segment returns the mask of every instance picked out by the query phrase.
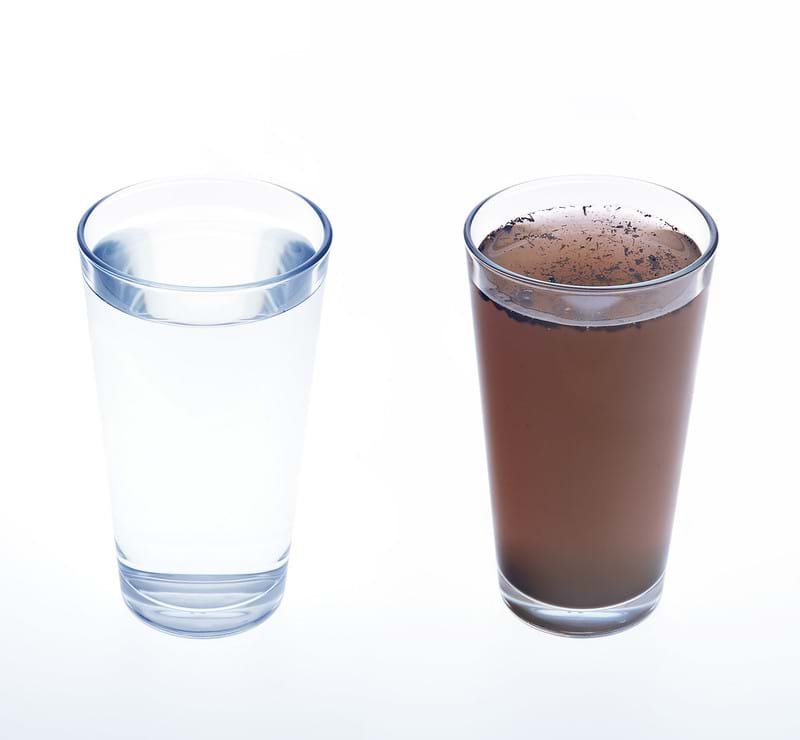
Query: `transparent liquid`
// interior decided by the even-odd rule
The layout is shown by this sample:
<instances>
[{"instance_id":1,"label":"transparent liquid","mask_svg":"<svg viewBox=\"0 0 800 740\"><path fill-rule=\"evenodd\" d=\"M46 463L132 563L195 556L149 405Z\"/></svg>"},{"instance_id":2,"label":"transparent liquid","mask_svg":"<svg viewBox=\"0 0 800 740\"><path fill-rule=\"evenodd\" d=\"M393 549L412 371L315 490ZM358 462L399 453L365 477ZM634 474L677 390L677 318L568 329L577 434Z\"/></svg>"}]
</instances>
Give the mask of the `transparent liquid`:
<instances>
[{"instance_id":1,"label":"transparent liquid","mask_svg":"<svg viewBox=\"0 0 800 740\"><path fill-rule=\"evenodd\" d=\"M134 285L125 296L127 313L106 303L87 287L87 300L110 479L115 535L121 562L129 567L154 573L222 575L260 573L283 567L288 555L296 485L301 459L304 425L322 297L321 288L290 309L264 319L216 326L177 325L144 319L159 308L148 304ZM98 248L106 262L135 276L137 260L148 262L147 249L124 235L106 239ZM309 255L301 240L264 240L268 254L253 253L274 275L289 270ZM290 298L274 290L267 299L273 304Z\"/></svg>"}]
</instances>

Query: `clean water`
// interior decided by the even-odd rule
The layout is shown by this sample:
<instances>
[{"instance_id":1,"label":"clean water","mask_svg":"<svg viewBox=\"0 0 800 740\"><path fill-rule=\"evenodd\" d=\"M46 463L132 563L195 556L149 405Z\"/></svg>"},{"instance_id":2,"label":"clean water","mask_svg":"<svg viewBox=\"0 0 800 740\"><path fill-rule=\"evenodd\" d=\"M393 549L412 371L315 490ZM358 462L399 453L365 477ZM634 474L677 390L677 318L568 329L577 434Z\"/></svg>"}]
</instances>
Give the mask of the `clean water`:
<instances>
[{"instance_id":1,"label":"clean water","mask_svg":"<svg viewBox=\"0 0 800 740\"><path fill-rule=\"evenodd\" d=\"M124 230L105 238L92 250L105 264L134 279L128 283L111 274L97 274L94 287L86 291L111 489L114 528L126 600L141 616L156 608L156 623L179 632L185 622L200 632L214 632L207 623L183 620L181 609L215 609L255 598L272 587L276 606L282 592L303 443L304 426L322 298L321 286L309 295L311 277L303 274L269 289L230 294L230 311L218 302L212 310L222 313L223 323L210 326L202 292L194 303L180 303L184 293L143 289L134 282L137 278L169 280L172 264L192 264L191 251L220 238L208 229L194 239L174 240L175 247L155 249L147 232ZM314 250L297 234L275 230L266 233L249 256L248 274L264 277L289 273L314 255ZM214 267L230 284L242 278L218 258ZM172 309L180 324L161 319ZM220 632L231 626L222 620Z\"/></svg>"}]
</instances>

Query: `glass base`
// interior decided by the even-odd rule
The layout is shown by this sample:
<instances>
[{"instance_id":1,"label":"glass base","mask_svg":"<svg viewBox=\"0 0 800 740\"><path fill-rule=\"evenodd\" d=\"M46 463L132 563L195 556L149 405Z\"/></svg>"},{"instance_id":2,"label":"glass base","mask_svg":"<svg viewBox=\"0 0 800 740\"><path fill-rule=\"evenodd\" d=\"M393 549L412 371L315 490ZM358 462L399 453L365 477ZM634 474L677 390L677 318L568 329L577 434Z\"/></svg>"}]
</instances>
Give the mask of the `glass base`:
<instances>
[{"instance_id":1,"label":"glass base","mask_svg":"<svg viewBox=\"0 0 800 740\"><path fill-rule=\"evenodd\" d=\"M598 608L578 609L556 606L537 600L518 590L498 571L501 594L503 599L510 610L528 624L538 629L563 636L576 637L596 637L615 633L626 629L640 622L652 612L659 603L663 586L663 575L648 589L634 598L618 604Z\"/></svg>"},{"instance_id":2,"label":"glass base","mask_svg":"<svg viewBox=\"0 0 800 740\"><path fill-rule=\"evenodd\" d=\"M123 599L134 614L154 628L178 636L196 638L212 638L234 634L253 627L268 618L278 607L283 596L287 565L268 572L240 575L178 575L148 572L134 569L120 562L119 569Z\"/></svg>"}]
</instances>

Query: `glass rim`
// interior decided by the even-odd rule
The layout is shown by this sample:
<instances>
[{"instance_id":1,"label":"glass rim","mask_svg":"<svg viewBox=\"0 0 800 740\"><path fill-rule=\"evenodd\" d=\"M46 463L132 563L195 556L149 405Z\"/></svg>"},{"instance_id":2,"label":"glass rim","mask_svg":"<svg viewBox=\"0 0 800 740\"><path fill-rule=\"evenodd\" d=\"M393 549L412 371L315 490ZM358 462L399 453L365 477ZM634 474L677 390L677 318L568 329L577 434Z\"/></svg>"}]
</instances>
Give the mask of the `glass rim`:
<instances>
[{"instance_id":1,"label":"glass rim","mask_svg":"<svg viewBox=\"0 0 800 740\"><path fill-rule=\"evenodd\" d=\"M77 240L82 254L98 269L116 279L132 284L152 288L172 291L195 292L234 292L267 287L281 283L303 274L318 264L328 254L332 240L332 228L329 220L321 208L308 198L296 191L273 182L256 178L200 176L201 177L169 177L144 180L118 189L101 198L88 208L81 218L77 228ZM180 285L138 278L116 269L96 256L88 246L85 239L85 228L94 211L105 202L118 195L135 189L150 186L204 183L236 183L244 185L267 186L278 189L297 197L310 207L319 219L323 229L322 244L312 257L288 272L260 280L246 283L215 286L202 286Z\"/></svg>"},{"instance_id":2,"label":"glass rim","mask_svg":"<svg viewBox=\"0 0 800 740\"><path fill-rule=\"evenodd\" d=\"M718 243L718 230L715 222L708 212L696 201L671 188L646 180L621 176L588 174L582 175L550 176L528 180L500 189L482 200L471 210L464 224L463 234L470 256L478 261L486 268L505 278L533 286L550 290L577 293L605 294L660 285L690 274L701 268L710 261L716 251ZM519 274L504 267L485 256L474 243L470 232L474 219L482 207L490 201L506 192L527 185L593 180L598 182L609 181L624 182L652 186L673 194L686 201L698 211L703 218L709 230L708 247L696 260L680 270L661 277L644 281L614 285L591 286L552 282Z\"/></svg>"}]
</instances>

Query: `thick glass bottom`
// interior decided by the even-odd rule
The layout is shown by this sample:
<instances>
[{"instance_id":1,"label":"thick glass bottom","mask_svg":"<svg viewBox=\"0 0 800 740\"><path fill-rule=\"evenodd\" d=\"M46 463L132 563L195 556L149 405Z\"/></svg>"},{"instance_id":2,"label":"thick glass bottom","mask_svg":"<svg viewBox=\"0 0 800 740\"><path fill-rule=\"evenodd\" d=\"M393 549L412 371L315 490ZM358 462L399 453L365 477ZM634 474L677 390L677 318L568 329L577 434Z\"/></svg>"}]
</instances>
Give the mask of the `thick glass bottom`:
<instances>
[{"instance_id":1,"label":"thick glass bottom","mask_svg":"<svg viewBox=\"0 0 800 740\"><path fill-rule=\"evenodd\" d=\"M605 607L581 609L562 607L540 601L518 590L498 571L501 594L504 601L511 611L531 626L557 635L573 637L597 637L615 633L626 629L640 622L652 612L659 603L663 586L663 575L648 589L630 600Z\"/></svg>"},{"instance_id":2,"label":"thick glass bottom","mask_svg":"<svg viewBox=\"0 0 800 740\"><path fill-rule=\"evenodd\" d=\"M181 575L147 572L134 569L120 562L119 569L123 599L134 614L154 628L178 636L196 638L210 638L231 635L253 627L268 618L278 607L283 595L287 566L263 573L236 575Z\"/></svg>"}]
</instances>

